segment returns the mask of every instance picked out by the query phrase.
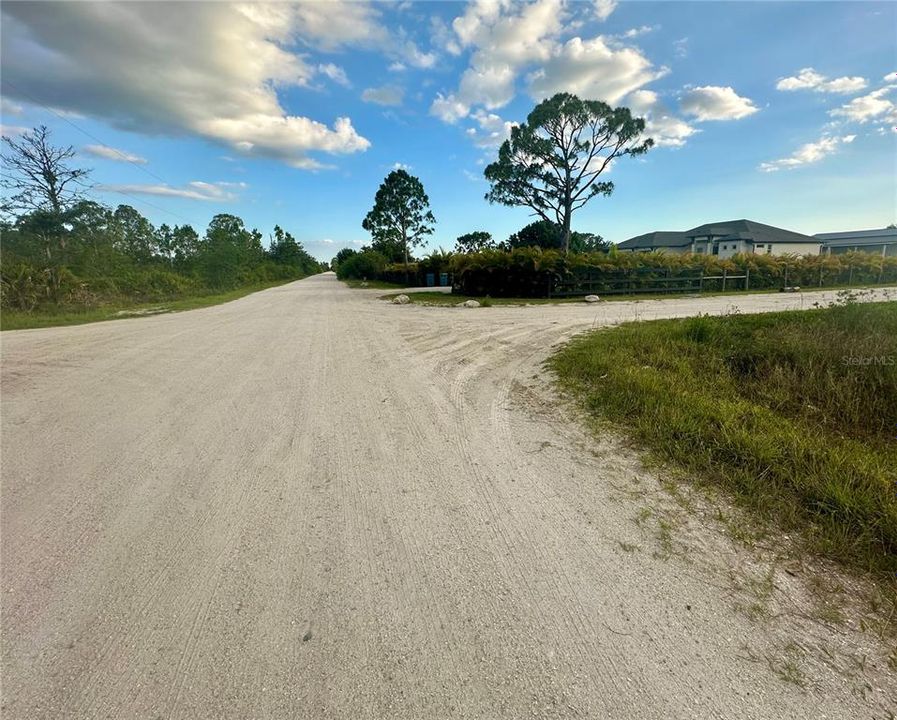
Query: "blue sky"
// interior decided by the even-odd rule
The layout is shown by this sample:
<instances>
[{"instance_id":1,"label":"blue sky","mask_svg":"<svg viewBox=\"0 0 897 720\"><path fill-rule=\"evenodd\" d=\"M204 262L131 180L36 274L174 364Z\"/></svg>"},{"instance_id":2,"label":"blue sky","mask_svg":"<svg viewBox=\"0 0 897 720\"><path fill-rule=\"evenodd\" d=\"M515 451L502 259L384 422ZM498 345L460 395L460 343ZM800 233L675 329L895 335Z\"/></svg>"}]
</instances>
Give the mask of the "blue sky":
<instances>
[{"instance_id":1,"label":"blue sky","mask_svg":"<svg viewBox=\"0 0 897 720\"><path fill-rule=\"evenodd\" d=\"M539 99L560 90L629 107L648 118L648 133L658 145L642 158L614 163L610 176L617 188L610 198L596 198L574 217L574 228L617 241L655 229L686 229L705 222L744 217L807 233L881 227L897 219L897 3L570 2L541 0L529 3L481 2L178 4L2 3L2 82L4 134L46 123L58 143L72 144L93 174L96 196L106 204L131 203L156 224L189 222L201 231L218 211L236 214L267 235L276 223L293 233L321 260L369 241L360 224L383 177L399 163L423 180L438 224L429 246L450 248L459 234L483 228L501 240L531 220L526 209L488 205L482 172L513 123L522 121Z\"/></svg>"}]
</instances>

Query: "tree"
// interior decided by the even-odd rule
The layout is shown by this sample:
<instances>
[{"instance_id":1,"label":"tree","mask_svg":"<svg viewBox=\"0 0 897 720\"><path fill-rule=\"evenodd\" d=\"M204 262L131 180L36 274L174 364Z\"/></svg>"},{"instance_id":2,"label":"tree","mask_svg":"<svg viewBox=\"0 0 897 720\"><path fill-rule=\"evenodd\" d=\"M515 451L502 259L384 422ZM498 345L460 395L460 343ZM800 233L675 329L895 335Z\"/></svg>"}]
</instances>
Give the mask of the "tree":
<instances>
[{"instance_id":1,"label":"tree","mask_svg":"<svg viewBox=\"0 0 897 720\"><path fill-rule=\"evenodd\" d=\"M524 124L512 128L510 138L501 145L497 161L487 166L484 173L492 187L485 197L491 203L528 207L543 220L556 223L562 228L564 250L569 253L572 214L597 194L610 195L614 187L612 182L599 182L598 178L616 157L643 155L654 144L651 139L638 142L645 127L645 119L632 117L629 109L622 107L614 109L603 102L584 100L567 93L560 93L536 105Z\"/></svg>"},{"instance_id":2,"label":"tree","mask_svg":"<svg viewBox=\"0 0 897 720\"><path fill-rule=\"evenodd\" d=\"M91 170L71 167L67 162L76 155L73 147L61 148L53 147L50 143L50 130L43 125L23 134L18 141L6 136L1 137L6 150L0 156L4 170L0 186L14 194L3 199L2 208L5 213L23 210L51 212L58 215L82 199L87 177Z\"/></svg>"},{"instance_id":3,"label":"tree","mask_svg":"<svg viewBox=\"0 0 897 720\"><path fill-rule=\"evenodd\" d=\"M545 249L559 249L563 247L563 235L562 228L552 221L540 220L529 224L508 238L507 245L511 249L515 248L536 246Z\"/></svg>"},{"instance_id":4,"label":"tree","mask_svg":"<svg viewBox=\"0 0 897 720\"><path fill-rule=\"evenodd\" d=\"M422 245L426 235L432 234L435 217L429 209L429 200L419 179L409 174L404 170L394 170L387 176L375 195L375 204L362 223L362 228L371 233L373 240L372 249L382 252L384 246L391 245L401 247L406 266L409 258L409 249Z\"/></svg>"},{"instance_id":5,"label":"tree","mask_svg":"<svg viewBox=\"0 0 897 720\"><path fill-rule=\"evenodd\" d=\"M570 251L582 253L608 252L611 244L604 240L601 235L590 233L583 233L572 231L570 239Z\"/></svg>"},{"instance_id":6,"label":"tree","mask_svg":"<svg viewBox=\"0 0 897 720\"><path fill-rule=\"evenodd\" d=\"M348 260L353 256L357 254L357 251L351 248L341 248L331 262L331 268L335 271L339 265Z\"/></svg>"},{"instance_id":7,"label":"tree","mask_svg":"<svg viewBox=\"0 0 897 720\"><path fill-rule=\"evenodd\" d=\"M490 233L483 231L474 231L457 237L455 246L456 252L463 253L472 253L495 247L495 244Z\"/></svg>"},{"instance_id":8,"label":"tree","mask_svg":"<svg viewBox=\"0 0 897 720\"><path fill-rule=\"evenodd\" d=\"M139 264L149 264L157 253L157 234L154 226L133 207L125 204L118 206L112 216L110 227L115 247Z\"/></svg>"},{"instance_id":9,"label":"tree","mask_svg":"<svg viewBox=\"0 0 897 720\"><path fill-rule=\"evenodd\" d=\"M159 254L171 264L177 267L183 267L199 251L199 237L195 230L189 225L176 226L172 228L164 224L157 230L157 245Z\"/></svg>"}]
</instances>

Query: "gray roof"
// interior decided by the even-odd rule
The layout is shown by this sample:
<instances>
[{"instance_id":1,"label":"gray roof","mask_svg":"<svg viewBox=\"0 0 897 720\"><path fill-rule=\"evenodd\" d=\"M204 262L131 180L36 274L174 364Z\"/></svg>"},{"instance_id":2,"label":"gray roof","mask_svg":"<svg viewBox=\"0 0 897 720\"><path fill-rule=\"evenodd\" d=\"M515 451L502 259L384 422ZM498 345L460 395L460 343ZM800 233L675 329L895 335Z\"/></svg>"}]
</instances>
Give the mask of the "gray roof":
<instances>
[{"instance_id":1,"label":"gray roof","mask_svg":"<svg viewBox=\"0 0 897 720\"><path fill-rule=\"evenodd\" d=\"M756 243L820 243L821 239L745 219L710 223L699 226L684 233L687 238L710 235L717 236L722 240L747 240Z\"/></svg>"},{"instance_id":2,"label":"gray roof","mask_svg":"<svg viewBox=\"0 0 897 720\"><path fill-rule=\"evenodd\" d=\"M631 238L618 244L619 248L626 250L649 249L664 247L680 247L689 245L691 241L685 237L685 233L678 231L654 231Z\"/></svg>"},{"instance_id":3,"label":"gray roof","mask_svg":"<svg viewBox=\"0 0 897 720\"><path fill-rule=\"evenodd\" d=\"M897 243L897 229L891 228L877 229L847 232L819 233L814 236L828 246L846 246L893 243Z\"/></svg>"}]
</instances>

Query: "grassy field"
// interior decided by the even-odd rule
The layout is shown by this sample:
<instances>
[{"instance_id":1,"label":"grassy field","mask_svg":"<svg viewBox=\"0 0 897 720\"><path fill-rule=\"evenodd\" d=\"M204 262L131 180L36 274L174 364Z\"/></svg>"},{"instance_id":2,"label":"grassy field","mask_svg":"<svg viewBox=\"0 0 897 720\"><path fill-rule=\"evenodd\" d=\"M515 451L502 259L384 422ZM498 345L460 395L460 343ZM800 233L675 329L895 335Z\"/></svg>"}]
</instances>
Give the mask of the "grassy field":
<instances>
[{"instance_id":1,"label":"grassy field","mask_svg":"<svg viewBox=\"0 0 897 720\"><path fill-rule=\"evenodd\" d=\"M578 336L550 360L560 383L598 424L607 420L628 430L660 460L671 461L701 481L726 488L743 505L755 512L760 525L772 532L798 529L804 548L892 579L897 571L897 303L859 304L848 302L834 308L793 312L631 323Z\"/></svg>"},{"instance_id":2,"label":"grassy field","mask_svg":"<svg viewBox=\"0 0 897 720\"><path fill-rule=\"evenodd\" d=\"M110 320L118 320L155 314L185 311L225 303L268 288L288 283L295 280L280 281L248 286L220 293L199 295L170 301L150 303L124 303L83 310L77 310L58 308L30 312L5 310L0 313L0 331L73 325Z\"/></svg>"}]
</instances>

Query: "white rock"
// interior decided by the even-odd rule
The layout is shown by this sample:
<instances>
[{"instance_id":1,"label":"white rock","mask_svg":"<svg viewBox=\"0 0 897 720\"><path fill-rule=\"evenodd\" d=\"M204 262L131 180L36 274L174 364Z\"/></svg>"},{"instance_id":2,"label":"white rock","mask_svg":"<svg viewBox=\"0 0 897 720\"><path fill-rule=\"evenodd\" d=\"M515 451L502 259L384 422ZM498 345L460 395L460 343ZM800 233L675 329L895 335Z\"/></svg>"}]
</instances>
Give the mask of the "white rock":
<instances>
[{"instance_id":1,"label":"white rock","mask_svg":"<svg viewBox=\"0 0 897 720\"><path fill-rule=\"evenodd\" d=\"M480 307L480 303L475 300L468 300L456 306L461 307L472 308L476 308Z\"/></svg>"},{"instance_id":2,"label":"white rock","mask_svg":"<svg viewBox=\"0 0 897 720\"><path fill-rule=\"evenodd\" d=\"M596 295L588 295L584 297L584 301L588 303L592 303L599 302L600 298Z\"/></svg>"},{"instance_id":3,"label":"white rock","mask_svg":"<svg viewBox=\"0 0 897 720\"><path fill-rule=\"evenodd\" d=\"M410 299L408 295L404 294L399 294L391 301L395 304L406 304L410 303Z\"/></svg>"}]
</instances>

